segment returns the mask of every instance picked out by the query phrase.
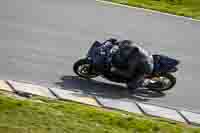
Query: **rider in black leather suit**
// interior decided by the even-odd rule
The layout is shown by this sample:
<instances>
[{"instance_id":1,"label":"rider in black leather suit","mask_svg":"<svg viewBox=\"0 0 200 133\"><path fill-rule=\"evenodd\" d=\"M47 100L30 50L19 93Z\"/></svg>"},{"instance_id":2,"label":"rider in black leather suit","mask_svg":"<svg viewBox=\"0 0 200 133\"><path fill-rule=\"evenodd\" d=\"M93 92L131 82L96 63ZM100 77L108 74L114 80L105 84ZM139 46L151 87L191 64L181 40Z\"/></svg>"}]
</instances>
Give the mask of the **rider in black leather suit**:
<instances>
[{"instance_id":1,"label":"rider in black leather suit","mask_svg":"<svg viewBox=\"0 0 200 133\"><path fill-rule=\"evenodd\" d=\"M129 80L127 84L129 89L133 90L139 87L144 79L145 74L151 74L153 70L153 65L154 65L152 56L150 53L139 46L133 43L132 41L128 40L119 41L119 42L115 39L108 39L101 47L97 48L104 52L106 53L102 55L101 63L99 62L97 66L98 70L103 70L105 66L105 64L112 64L110 70L112 73L125 78Z\"/></svg>"},{"instance_id":2,"label":"rider in black leather suit","mask_svg":"<svg viewBox=\"0 0 200 133\"><path fill-rule=\"evenodd\" d=\"M147 74L151 74L153 71L153 67L154 63L153 62L153 58L151 54L150 53L139 46L133 43L133 42L129 40L125 40L120 42L119 43L119 49L114 55L112 59L113 68L111 68L111 72L119 75L128 79L129 79L127 84L129 89L132 90L136 89L136 88L140 87L141 83L143 83L144 77Z\"/></svg>"}]
</instances>

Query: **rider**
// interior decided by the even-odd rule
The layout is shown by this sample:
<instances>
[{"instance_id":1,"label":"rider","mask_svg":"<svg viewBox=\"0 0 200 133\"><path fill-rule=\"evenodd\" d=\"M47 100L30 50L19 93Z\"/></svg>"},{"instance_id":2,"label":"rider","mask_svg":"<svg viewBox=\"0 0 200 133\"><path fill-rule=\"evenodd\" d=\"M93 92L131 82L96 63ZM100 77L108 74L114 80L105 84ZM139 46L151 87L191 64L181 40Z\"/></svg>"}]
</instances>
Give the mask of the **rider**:
<instances>
[{"instance_id":1,"label":"rider","mask_svg":"<svg viewBox=\"0 0 200 133\"><path fill-rule=\"evenodd\" d=\"M110 70L112 73L125 78L130 79L128 83L127 84L129 89L132 90L138 88L141 84L146 74L151 74L153 70L153 58L151 54L147 51L136 44L129 40L118 41L115 39L111 38L103 43L99 48L100 52L104 58L104 63L100 63L104 65L107 64L109 65L112 64ZM101 67L103 67L102 65L98 65L99 68L103 70Z\"/></svg>"},{"instance_id":2,"label":"rider","mask_svg":"<svg viewBox=\"0 0 200 133\"><path fill-rule=\"evenodd\" d=\"M112 59L112 62L114 67L111 68L111 72L114 73L119 74L117 75L121 76L131 80L127 83L129 89L132 90L136 89L136 88L140 87L145 75L150 74L153 72L154 63L153 58L153 56L146 50L129 40L124 40L118 43L119 49L115 54Z\"/></svg>"}]
</instances>

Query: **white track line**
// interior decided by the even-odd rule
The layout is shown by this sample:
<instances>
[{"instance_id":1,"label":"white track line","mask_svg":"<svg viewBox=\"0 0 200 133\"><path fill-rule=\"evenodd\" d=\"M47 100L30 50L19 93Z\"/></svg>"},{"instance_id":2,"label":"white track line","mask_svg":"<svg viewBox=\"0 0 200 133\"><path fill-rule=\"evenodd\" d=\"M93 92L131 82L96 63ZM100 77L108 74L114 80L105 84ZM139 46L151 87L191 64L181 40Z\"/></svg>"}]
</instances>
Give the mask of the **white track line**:
<instances>
[{"instance_id":1,"label":"white track line","mask_svg":"<svg viewBox=\"0 0 200 133\"><path fill-rule=\"evenodd\" d=\"M108 1L102 0L97 0L95 1L107 4L111 4L117 6L125 7L126 8L130 8L134 9L141 10L154 13L160 14L164 15L171 16L179 18L181 18L194 21L200 22L200 20L187 17L183 16L179 16L172 14L162 12L149 9L142 8L130 6L121 4Z\"/></svg>"}]
</instances>

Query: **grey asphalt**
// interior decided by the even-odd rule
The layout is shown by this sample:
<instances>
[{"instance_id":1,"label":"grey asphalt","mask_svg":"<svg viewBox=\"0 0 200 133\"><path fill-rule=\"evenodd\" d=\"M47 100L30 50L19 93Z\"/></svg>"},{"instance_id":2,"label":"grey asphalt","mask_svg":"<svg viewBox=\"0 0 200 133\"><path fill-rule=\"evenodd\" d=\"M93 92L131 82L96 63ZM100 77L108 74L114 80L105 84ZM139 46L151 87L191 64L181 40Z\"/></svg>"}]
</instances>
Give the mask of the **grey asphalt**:
<instances>
[{"instance_id":1,"label":"grey asphalt","mask_svg":"<svg viewBox=\"0 0 200 133\"><path fill-rule=\"evenodd\" d=\"M73 89L99 96L132 101L141 99L137 97L132 97L128 95L125 88L111 84L101 79L96 79L99 81L87 81L76 78L72 70L73 63L78 59L84 56L87 50L95 39L102 40L111 37L118 37L122 39L131 39L142 43L141 45L149 49L153 53L162 53L181 60L180 71L176 73L177 81L177 85L170 91L163 95L150 96L150 94L145 96L148 102L166 106L171 106L179 108L185 108L194 110L200 112L199 95L200 97L199 79L200 71L199 73L200 63L199 59L200 53L200 23L182 18L152 13L136 9L130 9L96 2L92 0L7 0L0 0L0 79L24 80L51 87L56 86L65 89Z\"/></svg>"}]
</instances>

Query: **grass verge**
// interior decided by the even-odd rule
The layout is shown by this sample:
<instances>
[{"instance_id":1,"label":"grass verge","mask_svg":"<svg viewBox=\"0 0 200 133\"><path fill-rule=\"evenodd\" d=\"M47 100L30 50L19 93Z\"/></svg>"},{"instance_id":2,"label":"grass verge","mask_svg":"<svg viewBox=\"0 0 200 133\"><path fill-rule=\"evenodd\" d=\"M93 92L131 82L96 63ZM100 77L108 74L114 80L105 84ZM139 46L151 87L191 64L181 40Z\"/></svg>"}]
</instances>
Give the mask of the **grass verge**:
<instances>
[{"instance_id":1,"label":"grass verge","mask_svg":"<svg viewBox=\"0 0 200 133\"><path fill-rule=\"evenodd\" d=\"M156 10L163 12L165 12L173 14L182 16L191 17L195 19L200 19L200 0L104 0L107 1L111 1L113 2L127 5L132 6L140 7L149 9Z\"/></svg>"},{"instance_id":2,"label":"grass verge","mask_svg":"<svg viewBox=\"0 0 200 133\"><path fill-rule=\"evenodd\" d=\"M71 102L54 101L45 99L42 103L38 102L34 102L34 100L16 100L16 99L0 95L0 133L200 133L200 129L196 128L192 128L187 125L165 120L149 117L132 114L118 111L113 111L100 108L93 107Z\"/></svg>"}]
</instances>

